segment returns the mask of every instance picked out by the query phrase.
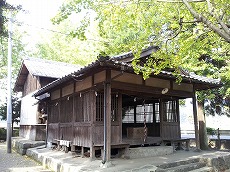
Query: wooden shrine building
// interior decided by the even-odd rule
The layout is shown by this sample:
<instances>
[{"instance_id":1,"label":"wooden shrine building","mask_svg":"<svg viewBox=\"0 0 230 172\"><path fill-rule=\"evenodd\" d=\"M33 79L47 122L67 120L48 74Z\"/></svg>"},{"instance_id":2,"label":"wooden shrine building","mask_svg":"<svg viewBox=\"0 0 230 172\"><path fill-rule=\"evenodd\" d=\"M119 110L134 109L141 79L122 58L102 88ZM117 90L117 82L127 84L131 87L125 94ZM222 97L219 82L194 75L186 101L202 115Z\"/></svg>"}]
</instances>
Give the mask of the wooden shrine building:
<instances>
[{"instance_id":1,"label":"wooden shrine building","mask_svg":"<svg viewBox=\"0 0 230 172\"><path fill-rule=\"evenodd\" d=\"M46 140L46 107L43 101L40 104L36 98L32 96L36 91L57 79L70 73L77 69L80 69L80 66L66 63L48 60L37 58L25 58L22 62L15 84L14 89L15 92L22 92L21 106L20 119L20 128L19 133L20 137L26 138L32 140ZM48 97L45 93L42 97Z\"/></svg>"},{"instance_id":2,"label":"wooden shrine building","mask_svg":"<svg viewBox=\"0 0 230 172\"><path fill-rule=\"evenodd\" d=\"M133 69L130 63L133 57L132 53L127 53L122 55L111 58L102 58L83 68L62 78L58 79L37 91L34 95L36 97L49 93L51 96L40 101L46 101L48 108L48 133L47 138L48 142L54 143L61 142L66 144L67 146L87 148L90 150L90 155L93 159L96 149L101 148L104 150L103 155L105 161L109 161L111 154L111 148L121 148L128 145L132 146L136 146L144 144L157 144L165 139L180 139L179 100L187 98L193 98L194 110L194 117L196 133L196 141L199 142L195 91L210 89L220 87L221 85L219 80L198 76L194 74L188 73L181 74L182 81L178 86L175 76L169 71L163 71L157 75L151 74L149 78L144 81L142 76L135 74ZM142 52L141 58L148 57L154 49L148 48Z\"/></svg>"}]
</instances>

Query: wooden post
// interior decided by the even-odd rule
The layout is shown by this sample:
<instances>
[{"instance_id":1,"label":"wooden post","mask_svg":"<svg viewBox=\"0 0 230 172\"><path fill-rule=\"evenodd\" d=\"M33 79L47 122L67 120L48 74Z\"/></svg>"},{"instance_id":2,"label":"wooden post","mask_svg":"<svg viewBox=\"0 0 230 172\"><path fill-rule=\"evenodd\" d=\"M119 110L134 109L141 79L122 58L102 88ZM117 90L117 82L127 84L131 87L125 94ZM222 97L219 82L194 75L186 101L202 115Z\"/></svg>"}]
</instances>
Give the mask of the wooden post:
<instances>
[{"instance_id":1,"label":"wooden post","mask_svg":"<svg viewBox=\"0 0 230 172\"><path fill-rule=\"evenodd\" d=\"M76 147L73 145L71 145L71 151L72 153L76 151Z\"/></svg>"},{"instance_id":2,"label":"wooden post","mask_svg":"<svg viewBox=\"0 0 230 172\"><path fill-rule=\"evenodd\" d=\"M152 113L153 117L153 122L155 126L156 123L156 117L155 110L156 112L155 105L157 103L153 102L155 103L152 103L153 109L153 115Z\"/></svg>"},{"instance_id":3,"label":"wooden post","mask_svg":"<svg viewBox=\"0 0 230 172\"><path fill-rule=\"evenodd\" d=\"M90 107L90 115L91 113L90 122L91 125L90 130L90 159L93 160L95 159L95 148L93 142L94 144L94 137L93 137L95 133L94 131L95 129L94 123L96 120L96 116L94 115L97 115L93 112L96 112L96 99L95 94L94 92L90 92L90 98L91 102Z\"/></svg>"},{"instance_id":4,"label":"wooden post","mask_svg":"<svg viewBox=\"0 0 230 172\"><path fill-rule=\"evenodd\" d=\"M83 159L84 155L84 147L82 145L81 150L81 156Z\"/></svg>"},{"instance_id":5,"label":"wooden post","mask_svg":"<svg viewBox=\"0 0 230 172\"><path fill-rule=\"evenodd\" d=\"M135 101L134 110L134 124L136 124L136 110L137 106Z\"/></svg>"},{"instance_id":6,"label":"wooden post","mask_svg":"<svg viewBox=\"0 0 230 172\"><path fill-rule=\"evenodd\" d=\"M179 99L177 99L176 102L176 112L177 116L178 128L179 134L179 138L181 138L181 134L180 123L180 117L179 104Z\"/></svg>"},{"instance_id":7,"label":"wooden post","mask_svg":"<svg viewBox=\"0 0 230 172\"><path fill-rule=\"evenodd\" d=\"M217 145L217 149L220 149L221 147L220 133L219 128L217 130L217 140L218 144Z\"/></svg>"},{"instance_id":8,"label":"wooden post","mask_svg":"<svg viewBox=\"0 0 230 172\"><path fill-rule=\"evenodd\" d=\"M199 133L198 123L197 110L197 100L195 90L193 90L193 109L194 121L195 135L196 146L196 150L198 151L200 150L200 146Z\"/></svg>"},{"instance_id":9,"label":"wooden post","mask_svg":"<svg viewBox=\"0 0 230 172\"><path fill-rule=\"evenodd\" d=\"M95 149L93 145L91 143L90 148L90 159L91 161L95 159Z\"/></svg>"},{"instance_id":10,"label":"wooden post","mask_svg":"<svg viewBox=\"0 0 230 172\"><path fill-rule=\"evenodd\" d=\"M108 70L106 72L106 80L104 84L104 150L103 163L110 161L111 155L111 82L110 84L111 76L111 72L112 71Z\"/></svg>"},{"instance_id":11,"label":"wooden post","mask_svg":"<svg viewBox=\"0 0 230 172\"><path fill-rule=\"evenodd\" d=\"M159 104L159 108L160 122L160 136L163 140L164 139L163 130L163 114L164 116L163 111L163 103L162 99L160 99Z\"/></svg>"},{"instance_id":12,"label":"wooden post","mask_svg":"<svg viewBox=\"0 0 230 172\"><path fill-rule=\"evenodd\" d=\"M107 119L106 117L107 131L107 146L106 155L107 153L106 157L106 161L109 161L111 157L111 86L110 82L107 81L109 81L111 77L111 73L110 72L112 71L107 71L107 75L106 80L107 78L106 89L106 95L107 99L106 97L107 102L105 102L106 104L106 110L107 114L106 112Z\"/></svg>"},{"instance_id":13,"label":"wooden post","mask_svg":"<svg viewBox=\"0 0 230 172\"><path fill-rule=\"evenodd\" d=\"M119 139L120 137L119 143L120 143L124 142L122 140L122 120L123 116L122 115L122 94L119 93L118 96L118 114L117 115L119 116L117 116L119 123L120 128L119 126L120 134Z\"/></svg>"}]
</instances>

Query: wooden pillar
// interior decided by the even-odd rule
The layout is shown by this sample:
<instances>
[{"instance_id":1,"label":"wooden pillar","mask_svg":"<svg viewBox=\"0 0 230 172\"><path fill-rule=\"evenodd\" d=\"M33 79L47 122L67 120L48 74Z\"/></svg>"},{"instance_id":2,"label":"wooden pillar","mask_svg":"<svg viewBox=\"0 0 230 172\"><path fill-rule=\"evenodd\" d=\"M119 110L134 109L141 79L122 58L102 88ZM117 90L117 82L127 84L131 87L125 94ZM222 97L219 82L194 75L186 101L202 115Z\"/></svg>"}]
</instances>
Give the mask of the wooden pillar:
<instances>
[{"instance_id":1,"label":"wooden pillar","mask_svg":"<svg viewBox=\"0 0 230 172\"><path fill-rule=\"evenodd\" d=\"M63 139L61 133L61 128L60 124L61 126L60 120L61 122L61 107L62 101L61 103L62 97L62 89L60 89L60 98L58 100L58 105L57 103L58 107L58 113L59 111L58 118L58 135L59 139L58 137L59 140Z\"/></svg>"},{"instance_id":2,"label":"wooden pillar","mask_svg":"<svg viewBox=\"0 0 230 172\"><path fill-rule=\"evenodd\" d=\"M95 159L95 148L91 143L90 148L90 159L93 160Z\"/></svg>"},{"instance_id":3,"label":"wooden pillar","mask_svg":"<svg viewBox=\"0 0 230 172\"><path fill-rule=\"evenodd\" d=\"M157 103L153 102L155 103L152 103L153 109L153 115L152 113L153 117L153 122L155 126L156 123L156 114L155 110L156 112L155 105Z\"/></svg>"},{"instance_id":4,"label":"wooden pillar","mask_svg":"<svg viewBox=\"0 0 230 172\"><path fill-rule=\"evenodd\" d=\"M73 145L71 145L71 152L76 152L76 147Z\"/></svg>"},{"instance_id":5,"label":"wooden pillar","mask_svg":"<svg viewBox=\"0 0 230 172\"><path fill-rule=\"evenodd\" d=\"M176 112L177 116L178 128L179 134L179 138L181 138L181 134L180 123L180 117L179 104L179 99L177 99L176 102Z\"/></svg>"},{"instance_id":6,"label":"wooden pillar","mask_svg":"<svg viewBox=\"0 0 230 172\"><path fill-rule=\"evenodd\" d=\"M81 150L81 156L83 159L84 155L84 147L82 145Z\"/></svg>"},{"instance_id":7,"label":"wooden pillar","mask_svg":"<svg viewBox=\"0 0 230 172\"><path fill-rule=\"evenodd\" d=\"M93 92L90 92L90 98L91 102L90 103L90 115L91 113L90 120L90 127L91 125L90 130L90 159L93 160L95 159L95 152L94 141L94 137L95 131L94 133L95 127L94 123L96 120L96 114L93 112L96 112L96 98L94 90Z\"/></svg>"},{"instance_id":8,"label":"wooden pillar","mask_svg":"<svg viewBox=\"0 0 230 172\"><path fill-rule=\"evenodd\" d=\"M48 105L46 101L46 110L47 114L46 127L46 133L45 144L47 148L48 141L48 137L49 123L51 111L51 105L49 101Z\"/></svg>"},{"instance_id":9,"label":"wooden pillar","mask_svg":"<svg viewBox=\"0 0 230 172\"><path fill-rule=\"evenodd\" d=\"M75 133L74 128L75 130L74 124L76 119L75 104L77 103L76 100L75 92L76 86L76 82L74 82L73 85L74 89L73 87L73 92L72 97L73 95L73 100L72 105L73 103L72 112L72 135L71 142L72 140L71 152L76 151L74 143Z\"/></svg>"},{"instance_id":10,"label":"wooden pillar","mask_svg":"<svg viewBox=\"0 0 230 172\"><path fill-rule=\"evenodd\" d=\"M104 163L108 161L110 161L111 155L111 82L110 84L111 76L111 72L112 71L108 70L106 72L106 80L104 84L104 154L105 156L103 158Z\"/></svg>"},{"instance_id":11,"label":"wooden pillar","mask_svg":"<svg viewBox=\"0 0 230 172\"><path fill-rule=\"evenodd\" d=\"M197 113L197 100L195 91L193 88L193 108L194 122L195 134L196 148L198 150L200 150L200 146L199 135L198 120Z\"/></svg>"},{"instance_id":12,"label":"wooden pillar","mask_svg":"<svg viewBox=\"0 0 230 172\"><path fill-rule=\"evenodd\" d=\"M164 139L163 130L163 114L164 116L163 111L163 103L162 99L160 99L159 104L159 108L160 122L160 136L163 140Z\"/></svg>"},{"instance_id":13,"label":"wooden pillar","mask_svg":"<svg viewBox=\"0 0 230 172\"><path fill-rule=\"evenodd\" d=\"M117 116L119 123L120 128L119 126L119 128L120 132L118 133L120 133L119 142L120 143L122 143L122 94L118 94L118 114L117 115L119 116Z\"/></svg>"},{"instance_id":14,"label":"wooden pillar","mask_svg":"<svg viewBox=\"0 0 230 172\"><path fill-rule=\"evenodd\" d=\"M136 124L136 110L137 106L135 101L134 110L134 124Z\"/></svg>"}]
</instances>

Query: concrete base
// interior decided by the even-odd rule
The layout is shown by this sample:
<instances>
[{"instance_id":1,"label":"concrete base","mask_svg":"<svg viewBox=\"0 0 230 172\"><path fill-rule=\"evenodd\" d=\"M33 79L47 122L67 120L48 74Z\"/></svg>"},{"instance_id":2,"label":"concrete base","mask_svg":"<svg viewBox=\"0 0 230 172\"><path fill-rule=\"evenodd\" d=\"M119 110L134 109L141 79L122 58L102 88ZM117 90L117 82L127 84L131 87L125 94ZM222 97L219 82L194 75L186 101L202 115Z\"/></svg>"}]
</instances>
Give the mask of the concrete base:
<instances>
[{"instance_id":1,"label":"concrete base","mask_svg":"<svg viewBox=\"0 0 230 172\"><path fill-rule=\"evenodd\" d=\"M88 158L82 158L79 156L77 157L70 154L65 153L62 151L53 150L46 148L40 149L42 148L31 148L27 150L26 154L30 157L42 163L44 167L48 167L50 169L54 171L67 172L81 172L85 171L90 172L101 171L108 172L112 171L141 172L147 172L145 171L151 172L158 171L159 168L167 167L167 168L176 166L177 165L183 165L184 161L188 161L192 164L194 157L197 159L195 162L201 162L214 169L221 170L226 169L230 167L230 152L204 152L182 151L177 151L169 155L165 155L153 157L146 158L132 159L125 159L115 158L110 160L112 161L102 165L101 163L101 159L96 159L92 161ZM166 148L170 149L170 146L157 146L157 151L165 151ZM149 147L142 147L146 152L150 151ZM171 148L171 152L173 152L172 147ZM177 163L183 161L181 164ZM158 169L155 169L157 165ZM171 165L175 163L176 165Z\"/></svg>"},{"instance_id":2,"label":"concrete base","mask_svg":"<svg viewBox=\"0 0 230 172\"><path fill-rule=\"evenodd\" d=\"M114 163L113 165L111 161L107 161L109 162L101 163L100 166L102 168L108 168L114 166Z\"/></svg>"},{"instance_id":3,"label":"concrete base","mask_svg":"<svg viewBox=\"0 0 230 172\"><path fill-rule=\"evenodd\" d=\"M151 147L145 147L131 148L127 149L124 154L124 157L132 159L139 158L149 157L153 157L165 155L168 155L173 153L173 147L171 146L153 146Z\"/></svg>"},{"instance_id":4,"label":"concrete base","mask_svg":"<svg viewBox=\"0 0 230 172\"><path fill-rule=\"evenodd\" d=\"M157 171L158 167L157 167L153 165L147 165L149 166L144 166L139 168L133 169L132 168L132 172L153 172Z\"/></svg>"},{"instance_id":5,"label":"concrete base","mask_svg":"<svg viewBox=\"0 0 230 172\"><path fill-rule=\"evenodd\" d=\"M27 149L36 147L40 146L45 145L45 141L34 141L19 137L13 137L12 140L12 146L19 154L24 155L26 154Z\"/></svg>"}]
</instances>

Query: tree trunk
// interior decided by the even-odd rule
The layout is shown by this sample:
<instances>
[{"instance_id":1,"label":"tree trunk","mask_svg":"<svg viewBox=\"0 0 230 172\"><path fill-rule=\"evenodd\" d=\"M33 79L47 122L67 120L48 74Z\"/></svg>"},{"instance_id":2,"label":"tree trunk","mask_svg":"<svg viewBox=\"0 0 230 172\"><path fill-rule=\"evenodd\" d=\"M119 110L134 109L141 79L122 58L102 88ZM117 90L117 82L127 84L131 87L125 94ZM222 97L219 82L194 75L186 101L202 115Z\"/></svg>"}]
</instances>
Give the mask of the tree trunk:
<instances>
[{"instance_id":1,"label":"tree trunk","mask_svg":"<svg viewBox=\"0 0 230 172\"><path fill-rule=\"evenodd\" d=\"M198 113L199 129L200 145L200 149L203 150L207 150L209 149L208 144L208 140L206 128L206 121L204 111L204 102L202 101L203 102L198 102Z\"/></svg>"}]
</instances>

